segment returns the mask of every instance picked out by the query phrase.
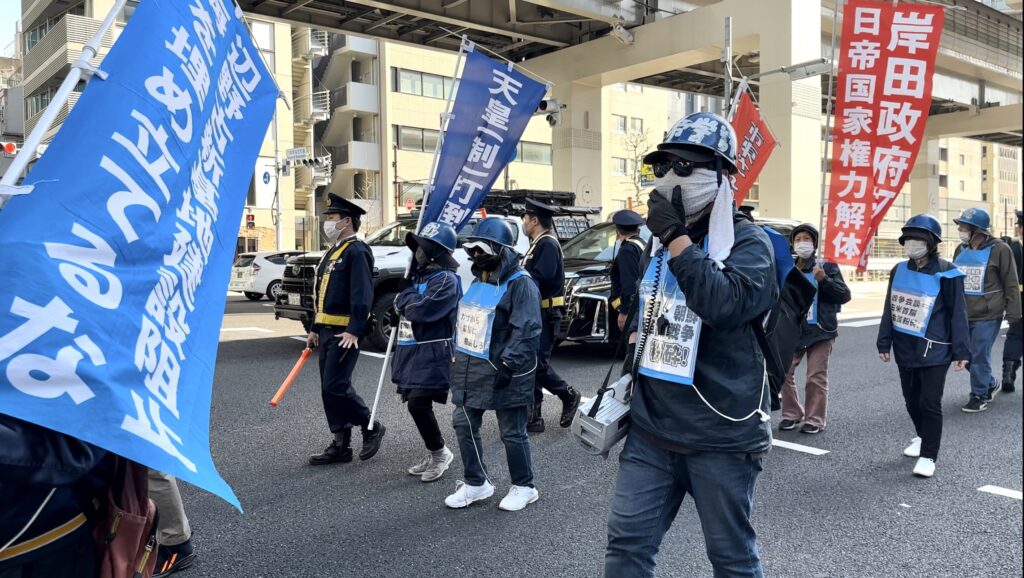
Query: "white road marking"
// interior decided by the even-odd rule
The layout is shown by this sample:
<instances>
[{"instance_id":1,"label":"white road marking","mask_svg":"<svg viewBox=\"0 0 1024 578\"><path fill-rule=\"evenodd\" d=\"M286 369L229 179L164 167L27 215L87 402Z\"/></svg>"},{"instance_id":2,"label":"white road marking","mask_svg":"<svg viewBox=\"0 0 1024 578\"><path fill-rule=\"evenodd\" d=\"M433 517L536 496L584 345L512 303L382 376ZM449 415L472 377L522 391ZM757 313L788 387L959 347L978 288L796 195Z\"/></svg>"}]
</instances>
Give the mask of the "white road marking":
<instances>
[{"instance_id":1,"label":"white road marking","mask_svg":"<svg viewBox=\"0 0 1024 578\"><path fill-rule=\"evenodd\" d=\"M384 354L366 351L360 351L361 355L366 355L372 357L383 359L385 356ZM290 336L291 339L299 341L306 342L308 336Z\"/></svg>"},{"instance_id":2,"label":"white road marking","mask_svg":"<svg viewBox=\"0 0 1024 578\"><path fill-rule=\"evenodd\" d=\"M900 503L899 506L907 509L911 508L911 506L907 504L903 503Z\"/></svg>"},{"instance_id":3,"label":"white road marking","mask_svg":"<svg viewBox=\"0 0 1024 578\"><path fill-rule=\"evenodd\" d=\"M772 444L777 447L793 450L818 456L830 453L829 451L817 448L806 446L777 439L773 439Z\"/></svg>"},{"instance_id":4,"label":"white road marking","mask_svg":"<svg viewBox=\"0 0 1024 578\"><path fill-rule=\"evenodd\" d=\"M307 341L307 336L292 336L289 338L300 341L305 342Z\"/></svg>"},{"instance_id":5,"label":"white road marking","mask_svg":"<svg viewBox=\"0 0 1024 578\"><path fill-rule=\"evenodd\" d=\"M1012 490L996 486L987 485L977 489L978 491L985 492L997 495L1011 498L1019 500L1022 500L1022 492L1020 491Z\"/></svg>"},{"instance_id":6,"label":"white road marking","mask_svg":"<svg viewBox=\"0 0 1024 578\"><path fill-rule=\"evenodd\" d=\"M222 328L220 332L248 332L271 333L275 331L267 329L254 327L241 327L239 328Z\"/></svg>"},{"instance_id":7,"label":"white road marking","mask_svg":"<svg viewBox=\"0 0 1024 578\"><path fill-rule=\"evenodd\" d=\"M262 304L263 307L274 307L274 304L270 303L266 304Z\"/></svg>"},{"instance_id":8,"label":"white road marking","mask_svg":"<svg viewBox=\"0 0 1024 578\"><path fill-rule=\"evenodd\" d=\"M840 327L867 327L872 326L879 325L881 320L880 318L874 318L870 319L866 319L854 321L838 323Z\"/></svg>"}]
</instances>

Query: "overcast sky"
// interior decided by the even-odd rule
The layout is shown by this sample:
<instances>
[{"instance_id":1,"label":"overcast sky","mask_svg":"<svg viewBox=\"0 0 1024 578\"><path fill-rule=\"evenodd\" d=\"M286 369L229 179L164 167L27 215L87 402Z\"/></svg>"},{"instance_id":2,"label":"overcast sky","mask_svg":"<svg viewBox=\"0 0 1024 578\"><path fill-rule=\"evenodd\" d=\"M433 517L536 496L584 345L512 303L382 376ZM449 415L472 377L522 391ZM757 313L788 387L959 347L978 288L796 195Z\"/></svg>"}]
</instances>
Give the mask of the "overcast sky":
<instances>
[{"instance_id":1,"label":"overcast sky","mask_svg":"<svg viewBox=\"0 0 1024 578\"><path fill-rule=\"evenodd\" d=\"M0 0L0 55L5 56L12 56L14 51L13 48L13 42L16 26L16 22L20 19L21 13L21 3L17 0Z\"/></svg>"}]
</instances>

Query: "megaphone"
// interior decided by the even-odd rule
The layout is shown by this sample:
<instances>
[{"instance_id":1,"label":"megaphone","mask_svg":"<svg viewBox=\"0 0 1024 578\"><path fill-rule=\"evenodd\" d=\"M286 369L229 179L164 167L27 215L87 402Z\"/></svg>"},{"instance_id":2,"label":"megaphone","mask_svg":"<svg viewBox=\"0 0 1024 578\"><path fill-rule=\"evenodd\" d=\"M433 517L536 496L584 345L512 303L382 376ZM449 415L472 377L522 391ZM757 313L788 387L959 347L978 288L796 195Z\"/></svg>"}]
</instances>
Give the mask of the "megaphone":
<instances>
[{"instance_id":1,"label":"megaphone","mask_svg":"<svg viewBox=\"0 0 1024 578\"><path fill-rule=\"evenodd\" d=\"M604 391L580 406L570 428L570 432L581 444L585 452L607 458L609 451L623 439L629 430L630 418L629 398L631 394L632 376L627 373Z\"/></svg>"}]
</instances>

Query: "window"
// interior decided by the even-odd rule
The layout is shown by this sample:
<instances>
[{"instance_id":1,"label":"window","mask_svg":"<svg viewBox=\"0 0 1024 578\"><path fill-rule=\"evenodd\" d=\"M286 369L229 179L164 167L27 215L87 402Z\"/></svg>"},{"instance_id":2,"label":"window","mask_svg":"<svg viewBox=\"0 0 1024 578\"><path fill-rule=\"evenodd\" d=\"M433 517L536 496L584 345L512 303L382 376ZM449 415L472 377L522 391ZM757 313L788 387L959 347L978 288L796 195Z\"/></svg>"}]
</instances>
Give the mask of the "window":
<instances>
[{"instance_id":1,"label":"window","mask_svg":"<svg viewBox=\"0 0 1024 578\"><path fill-rule=\"evenodd\" d=\"M68 14L83 16L85 15L85 8L84 1L70 8L66 11L49 18L38 26L24 33L25 41L25 53L29 51L54 27ZM134 4L138 4L137 0Z\"/></svg>"},{"instance_id":2,"label":"window","mask_svg":"<svg viewBox=\"0 0 1024 578\"><path fill-rule=\"evenodd\" d=\"M403 70L398 70L398 92L415 95L422 95L422 75L418 72Z\"/></svg>"},{"instance_id":3,"label":"window","mask_svg":"<svg viewBox=\"0 0 1024 578\"><path fill-rule=\"evenodd\" d=\"M627 159L623 158L613 157L612 160L612 171L614 175L626 175L627 163Z\"/></svg>"},{"instance_id":4,"label":"window","mask_svg":"<svg viewBox=\"0 0 1024 578\"><path fill-rule=\"evenodd\" d=\"M948 149L946 148L940 148L939 152L940 160L944 162L949 160L948 159Z\"/></svg>"},{"instance_id":5,"label":"window","mask_svg":"<svg viewBox=\"0 0 1024 578\"><path fill-rule=\"evenodd\" d=\"M959 163L961 166L965 165L965 155L961 154L959 156Z\"/></svg>"},{"instance_id":6,"label":"window","mask_svg":"<svg viewBox=\"0 0 1024 578\"><path fill-rule=\"evenodd\" d=\"M633 93L643 93L643 86L639 84L633 83L626 83L626 91Z\"/></svg>"},{"instance_id":7,"label":"window","mask_svg":"<svg viewBox=\"0 0 1024 578\"><path fill-rule=\"evenodd\" d=\"M965 189L965 182L964 180L960 180L959 183L959 189L960 191L964 191Z\"/></svg>"},{"instance_id":8,"label":"window","mask_svg":"<svg viewBox=\"0 0 1024 578\"><path fill-rule=\"evenodd\" d=\"M988 196L987 192L982 191L982 201L986 201L988 200Z\"/></svg>"},{"instance_id":9,"label":"window","mask_svg":"<svg viewBox=\"0 0 1024 578\"><path fill-rule=\"evenodd\" d=\"M614 83L616 84L612 85L613 89L614 90L618 92L626 92L626 83Z\"/></svg>"},{"instance_id":10,"label":"window","mask_svg":"<svg viewBox=\"0 0 1024 578\"><path fill-rule=\"evenodd\" d=\"M551 145L542 143L526 142L521 142L521 151L517 158L521 161L527 163L550 165L552 161L551 150Z\"/></svg>"},{"instance_id":11,"label":"window","mask_svg":"<svg viewBox=\"0 0 1024 578\"><path fill-rule=\"evenodd\" d=\"M627 124L627 118L624 116L612 114L612 125L614 132L621 133L625 133Z\"/></svg>"},{"instance_id":12,"label":"window","mask_svg":"<svg viewBox=\"0 0 1024 578\"><path fill-rule=\"evenodd\" d=\"M982 183L987 182L988 178L988 171L987 169L983 169L982 172Z\"/></svg>"},{"instance_id":13,"label":"window","mask_svg":"<svg viewBox=\"0 0 1024 578\"><path fill-rule=\"evenodd\" d=\"M437 75L422 73L423 92L423 96L440 99L444 99L444 88L443 77Z\"/></svg>"},{"instance_id":14,"label":"window","mask_svg":"<svg viewBox=\"0 0 1024 578\"><path fill-rule=\"evenodd\" d=\"M988 147L987 146L983 146L982 149L982 155L981 153L982 158L987 158Z\"/></svg>"},{"instance_id":15,"label":"window","mask_svg":"<svg viewBox=\"0 0 1024 578\"><path fill-rule=\"evenodd\" d=\"M453 92L457 87L457 85L452 78L448 77L443 77L443 94L444 98L448 98Z\"/></svg>"},{"instance_id":16,"label":"window","mask_svg":"<svg viewBox=\"0 0 1024 578\"><path fill-rule=\"evenodd\" d=\"M424 152L429 152L433 153L436 149L439 136L439 131L427 129L423 129L423 148Z\"/></svg>"},{"instance_id":17,"label":"window","mask_svg":"<svg viewBox=\"0 0 1024 578\"><path fill-rule=\"evenodd\" d=\"M257 20L251 20L251 25L252 35L254 43L260 50L271 51L275 51L274 36L274 25L268 22Z\"/></svg>"},{"instance_id":18,"label":"window","mask_svg":"<svg viewBox=\"0 0 1024 578\"><path fill-rule=\"evenodd\" d=\"M946 175L939 175L939 187L946 188L948 188L948 176Z\"/></svg>"},{"instance_id":19,"label":"window","mask_svg":"<svg viewBox=\"0 0 1024 578\"><path fill-rule=\"evenodd\" d=\"M122 23L127 23L133 15L139 4L139 0L127 0L127 1L119 14L118 13L117 22Z\"/></svg>"},{"instance_id":20,"label":"window","mask_svg":"<svg viewBox=\"0 0 1024 578\"><path fill-rule=\"evenodd\" d=\"M397 127L399 148L403 150L414 151L423 151L423 132L421 128L404 127Z\"/></svg>"},{"instance_id":21,"label":"window","mask_svg":"<svg viewBox=\"0 0 1024 578\"><path fill-rule=\"evenodd\" d=\"M630 119L630 126L631 132L642 133L644 124L642 118L634 117Z\"/></svg>"}]
</instances>

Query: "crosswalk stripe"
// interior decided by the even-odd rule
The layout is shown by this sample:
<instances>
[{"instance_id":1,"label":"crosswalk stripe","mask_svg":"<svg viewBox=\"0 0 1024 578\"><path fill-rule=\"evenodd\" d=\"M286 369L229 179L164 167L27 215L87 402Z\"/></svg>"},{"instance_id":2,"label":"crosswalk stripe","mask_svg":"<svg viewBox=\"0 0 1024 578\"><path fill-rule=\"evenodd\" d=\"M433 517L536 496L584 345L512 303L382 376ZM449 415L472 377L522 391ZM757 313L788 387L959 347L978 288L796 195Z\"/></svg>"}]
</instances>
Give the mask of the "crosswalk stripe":
<instances>
[{"instance_id":1,"label":"crosswalk stripe","mask_svg":"<svg viewBox=\"0 0 1024 578\"><path fill-rule=\"evenodd\" d=\"M991 485L987 485L977 489L979 491L989 493L996 495L1012 498L1018 500L1022 500L1022 492L1018 491Z\"/></svg>"},{"instance_id":2,"label":"crosswalk stripe","mask_svg":"<svg viewBox=\"0 0 1024 578\"><path fill-rule=\"evenodd\" d=\"M876 325L880 325L881 318L874 318L870 319L866 319L854 321L838 323L840 327L867 327Z\"/></svg>"},{"instance_id":3,"label":"crosswalk stripe","mask_svg":"<svg viewBox=\"0 0 1024 578\"><path fill-rule=\"evenodd\" d=\"M776 439L772 439L772 445L778 447L818 456L830 453L830 451L803 445Z\"/></svg>"}]
</instances>

